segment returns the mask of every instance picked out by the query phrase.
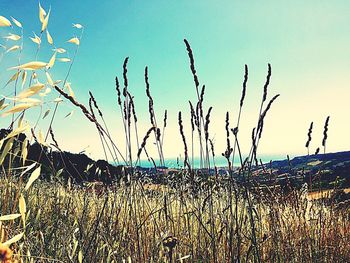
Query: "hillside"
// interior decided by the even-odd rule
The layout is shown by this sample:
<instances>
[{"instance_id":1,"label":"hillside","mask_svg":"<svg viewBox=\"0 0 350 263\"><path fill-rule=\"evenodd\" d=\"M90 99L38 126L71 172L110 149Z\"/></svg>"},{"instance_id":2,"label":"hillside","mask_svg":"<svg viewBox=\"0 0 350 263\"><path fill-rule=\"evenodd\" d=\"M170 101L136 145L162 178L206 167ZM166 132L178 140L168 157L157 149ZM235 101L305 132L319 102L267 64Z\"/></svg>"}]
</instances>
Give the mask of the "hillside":
<instances>
[{"instance_id":1,"label":"hillside","mask_svg":"<svg viewBox=\"0 0 350 263\"><path fill-rule=\"evenodd\" d=\"M258 182L263 183L271 184L276 181L281 185L286 184L289 182L295 185L300 185L303 183L307 183L312 187L331 188L335 186L345 188L350 187L350 151L340 152L296 157L290 160L286 159L285 160L273 161L264 165L264 168L255 169L255 174L260 174L259 178L256 178Z\"/></svg>"}]
</instances>

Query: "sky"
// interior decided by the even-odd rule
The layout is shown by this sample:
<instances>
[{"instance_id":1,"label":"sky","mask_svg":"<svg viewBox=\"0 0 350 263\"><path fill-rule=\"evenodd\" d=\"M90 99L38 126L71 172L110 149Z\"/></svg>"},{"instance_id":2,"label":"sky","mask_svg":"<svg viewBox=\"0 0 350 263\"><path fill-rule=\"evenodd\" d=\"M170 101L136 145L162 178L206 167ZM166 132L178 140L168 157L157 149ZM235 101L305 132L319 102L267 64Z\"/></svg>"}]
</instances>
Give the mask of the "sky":
<instances>
[{"instance_id":1,"label":"sky","mask_svg":"<svg viewBox=\"0 0 350 263\"><path fill-rule=\"evenodd\" d=\"M313 138L310 148L311 153L321 146L324 121L329 114L330 120L327 147L328 152L349 150L350 142L349 105L350 97L349 80L350 62L350 1L212 1L202 0L154 1L124 1L120 0L94 1L41 0L41 4L46 11L51 7L48 29L54 40L56 47L66 48L71 58L76 47L66 41L72 37L80 35L80 30L72 27L72 23L79 23L84 26L84 33L69 79L78 101L87 104L89 91L93 92L105 116L112 134L120 148L124 148L122 123L115 93L115 75L122 79L122 67L125 57L129 57L128 71L129 89L134 96L139 123L139 136L143 137L150 126L144 80L144 67L149 66L149 76L158 122L162 122L164 109L168 109L168 126L165 131L164 152L169 158L183 155L183 146L177 123L178 110L183 112L186 137L189 143L191 135L190 130L188 100L196 101L196 94L187 54L183 39L188 39L194 52L196 67L200 83L206 85L204 108L213 107L209 129L211 138L215 141L216 155L220 155L225 149L225 113L229 110L232 128L236 125L245 64L250 68L246 99L242 114L240 137L242 152L248 152L251 144L251 130L256 125L268 62L272 67L272 76L268 91L268 98L281 94L272 107L266 119L262 139L259 145L258 155L289 155L293 156L306 154L305 144L310 121L314 122ZM64 101L60 106L53 128L61 148L75 152L85 151L94 158L103 158L102 149L95 128L68 102ZM33 0L0 0L0 15L7 17L13 16L23 24L25 38L22 61L27 62L33 60L36 46L29 38L35 32L39 35L41 26L38 15L38 2ZM2 88L12 75L6 68L17 65L16 53L4 55L0 63L0 81ZM57 62L51 73L54 79L65 79L69 65ZM39 61L48 61L54 52L44 39L38 55ZM0 28L0 36L5 36L9 32L20 32L16 29ZM13 89L13 84L1 89L1 94L10 95ZM40 129L46 131L49 117L39 123ZM27 118L34 123L37 112L33 111ZM155 155L155 146L150 143L149 151ZM6 126L8 119L0 119L1 126ZM63 118L72 110L76 111L71 117ZM54 107L50 103L44 105L44 110ZM50 98L55 99L58 94L52 93ZM4 39L1 44L11 46Z\"/></svg>"}]
</instances>

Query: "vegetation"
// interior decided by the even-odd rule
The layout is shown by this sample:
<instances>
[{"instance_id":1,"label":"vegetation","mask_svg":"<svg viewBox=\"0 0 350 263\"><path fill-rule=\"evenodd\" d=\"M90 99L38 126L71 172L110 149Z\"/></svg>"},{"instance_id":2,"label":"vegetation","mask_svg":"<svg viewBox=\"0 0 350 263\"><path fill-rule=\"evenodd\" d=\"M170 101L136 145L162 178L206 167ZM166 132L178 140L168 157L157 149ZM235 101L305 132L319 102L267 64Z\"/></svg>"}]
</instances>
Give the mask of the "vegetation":
<instances>
[{"instance_id":1,"label":"vegetation","mask_svg":"<svg viewBox=\"0 0 350 263\"><path fill-rule=\"evenodd\" d=\"M182 139L184 147L184 162L182 168L171 174L155 168L161 175L160 184L154 184L150 175L143 173L137 166L143 153L155 167L156 163L147 151L147 142L153 134L161 166L164 165L163 141L167 123L167 110L161 125L154 109L147 66L144 73L146 90L149 105L150 127L141 141L138 133L136 112L132 94L128 88L127 68L128 58L123 63L123 88L116 77L117 102L121 113L126 145L125 152L117 147L119 139L112 138L102 113L91 91L88 107L79 102L70 86L68 80L80 43L84 27L79 24L73 24L81 33L80 37L74 37L67 41L75 45L73 58L58 58L70 64L63 82L53 80L50 72L56 61L56 56L65 53L65 49L57 47L48 63L37 61L20 64L23 45L23 35L22 24L17 20L0 16L0 27L18 29L22 34L9 33L8 41L22 41L20 45L5 47L4 53L18 52L18 65L12 68L15 73L6 85L13 85L14 89L11 98L7 97L0 102L0 107L4 117L10 118L9 131L0 140L0 261L5 262L226 262L345 262L350 260L350 234L349 209L334 202L314 201L307 198L307 184L300 189L288 184L287 191L281 191L279 187L256 185L254 172L259 165L257 153L267 115L279 95L275 95L268 101L268 88L271 76L271 66L269 65L256 126L252 131L252 146L248 156L243 158L239 142L239 128L248 78L248 67L245 66L242 94L239 105L239 116L232 129L228 111L225 124L227 147L222 154L227 160L227 175L219 175L215 163L214 145L209 132L211 108L206 109L204 104L205 86L200 84L196 71L193 51L188 41L184 40L189 59L197 96L197 103L190 102L191 126L191 139L189 144L184 129L183 112L178 112L179 135ZM42 154L49 160L51 149L59 150L64 164L64 155L55 139L53 131L55 117L60 103L64 98L73 104L97 129L106 160L124 164L120 175L107 170L102 171L115 180L110 185L95 183L86 185L72 177L65 181L61 175L65 169L56 170L54 165L43 165L40 161ZM39 53L44 35L49 45L54 46L53 39L48 30L50 12L46 12L39 4L40 36L35 35L32 41L37 44L36 59ZM39 122L51 114L43 109L48 105L53 106L53 113L46 133L38 132ZM41 152L38 161L28 158L29 145L39 145ZM26 120L28 113L35 108L40 109L38 118L32 128ZM200 166L197 170L193 164L194 148L199 150ZM323 147L325 153L329 116L324 127ZM236 171L233 166L235 156L239 158L241 165ZM51 101L47 99L53 89L59 97ZM309 150L312 129L311 125L306 146ZM87 167L83 179L91 167ZM102 170L94 172L100 176ZM136 142L137 150L132 147Z\"/></svg>"},{"instance_id":2,"label":"vegetation","mask_svg":"<svg viewBox=\"0 0 350 263\"><path fill-rule=\"evenodd\" d=\"M287 196L278 193L262 194L251 196L253 218L254 222L250 222L250 211L243 193L238 199L237 205L227 189L214 185L205 185L195 194L189 193L187 185L182 184L176 189L167 185L161 188L156 188L133 180L129 185L124 185L104 192L83 188L62 186L56 183L35 183L25 194L27 209L24 228L20 217L12 221L3 221L3 230L6 237L12 237L24 231L25 235L13 248L16 254L21 255L23 261L48 262L55 260L61 262L79 262L79 256L86 262L150 262L169 262L171 259L184 262L232 262L239 259L243 262L344 262L350 258L349 250L350 227L347 213L335 207L309 201L304 192L294 191ZM3 179L0 190L2 214L9 214L18 211L18 193L24 190L19 183ZM256 240L256 248L253 242L253 236Z\"/></svg>"}]
</instances>

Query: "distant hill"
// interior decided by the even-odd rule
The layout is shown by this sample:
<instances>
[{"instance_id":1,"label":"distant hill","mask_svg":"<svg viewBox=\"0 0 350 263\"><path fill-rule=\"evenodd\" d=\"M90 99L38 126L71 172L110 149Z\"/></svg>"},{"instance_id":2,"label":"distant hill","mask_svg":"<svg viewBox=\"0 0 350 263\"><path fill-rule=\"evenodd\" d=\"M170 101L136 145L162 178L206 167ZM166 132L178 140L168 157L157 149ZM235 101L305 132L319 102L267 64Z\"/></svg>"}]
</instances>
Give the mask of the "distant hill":
<instances>
[{"instance_id":1,"label":"distant hill","mask_svg":"<svg viewBox=\"0 0 350 263\"><path fill-rule=\"evenodd\" d=\"M309 184L314 184L314 186L321 186L327 188L331 188L336 184L340 187L350 187L350 151L343 151L345 152L340 152L296 157L290 160L286 159L284 160L274 161L265 164L265 169L269 169L273 171L273 174L277 177L279 181L283 181L288 178L300 183L305 182ZM256 172L261 172L261 168ZM266 178L266 176L262 178Z\"/></svg>"},{"instance_id":2,"label":"distant hill","mask_svg":"<svg viewBox=\"0 0 350 263\"><path fill-rule=\"evenodd\" d=\"M337 167L350 167L350 151L345 151L341 152L304 156L299 156L294 158L290 160L290 162L286 159L272 162L272 167L280 169L287 169L291 166L294 168L307 168L311 170L316 170L322 167L323 169L330 168L334 169Z\"/></svg>"},{"instance_id":3,"label":"distant hill","mask_svg":"<svg viewBox=\"0 0 350 263\"><path fill-rule=\"evenodd\" d=\"M260 166L253 170L253 177L258 183L273 184L277 181L281 186L290 183L299 186L306 182L310 185L315 187L330 188L336 184L342 187L350 187L350 151L331 153L296 157L290 160L286 159L264 164L264 167ZM123 176L123 170L128 168L121 166L114 166L103 160L94 161L84 154L76 154L51 150L36 143L28 146L28 165L32 160L39 162L43 167L42 171L48 174L52 174L60 173L62 177L66 179L71 178L76 182L91 181L100 181L111 184L114 181L119 181ZM159 171L158 169L137 167L136 169L149 175L153 176L164 173L164 170ZM20 147L25 138L25 134L20 134L17 141L12 148ZM0 139L5 137L11 130L0 129ZM220 168L218 172L223 175L227 175L227 168ZM176 173L177 169L171 169L171 173ZM237 179L245 179L238 176ZM212 168L210 173L215 172ZM169 172L169 168L165 170ZM5 143L0 149L4 147Z\"/></svg>"}]
</instances>

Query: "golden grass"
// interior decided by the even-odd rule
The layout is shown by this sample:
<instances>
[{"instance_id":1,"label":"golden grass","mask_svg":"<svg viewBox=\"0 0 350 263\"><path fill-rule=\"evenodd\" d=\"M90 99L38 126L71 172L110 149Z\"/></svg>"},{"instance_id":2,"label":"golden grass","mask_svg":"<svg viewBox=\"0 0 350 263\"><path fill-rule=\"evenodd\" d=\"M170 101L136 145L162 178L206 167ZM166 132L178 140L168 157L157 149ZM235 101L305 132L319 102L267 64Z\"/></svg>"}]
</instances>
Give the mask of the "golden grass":
<instances>
[{"instance_id":1,"label":"golden grass","mask_svg":"<svg viewBox=\"0 0 350 263\"><path fill-rule=\"evenodd\" d=\"M5 53L18 51L18 63L9 69L16 71L5 86L14 84L13 98L7 104L4 99L0 101L2 116L12 115L11 126L14 130L0 142L0 256L0 261L7 262L117 262L350 262L350 233L349 208L336 209L321 202L310 201L330 193L326 192L306 194L298 190L283 194L276 191L272 194L260 193L252 195L246 186L238 187L234 181L221 184L220 180L203 179L193 174L179 172L172 179L164 174L164 181L170 184L156 185L128 179L128 183L114 186L107 190L100 184L90 184L85 187L62 183L55 178L49 182L36 180L40 177L40 164L25 166L30 142L27 137L20 150L15 139L21 133L32 131L32 137L45 148L50 146L47 140L50 133L53 138L52 128L59 103L65 98L81 110L88 119L96 125L107 161L108 154L114 160L120 159L133 167L131 148L131 112L134 117L135 134L139 152L136 165L143 150L148 159L154 161L146 151L147 134L140 148L138 144L137 122L132 96L128 91L127 57L123 66L124 89L122 98L117 77L116 86L125 133L127 155L123 156L111 137L107 126L91 92L89 109L76 100L68 79L79 48L84 28L79 23L72 26L80 31L80 36L71 38L67 41L74 47L73 57L57 57L57 61L70 63L60 89L52 74L57 55L61 56L66 50L55 45L53 37L48 31L50 13L39 4L40 34L30 38L37 45L35 60L20 64L24 38L22 24L12 17L13 24L6 18L0 15L0 27L5 27L12 31L4 39L17 41L18 45L7 47ZM194 156L193 149L195 124L199 137L198 145L201 168L210 167L208 142L210 142L214 164L214 147L209 137L210 107L205 121L203 116L204 84L199 94L200 83L196 72L193 53L188 41L184 40L188 53L198 99L195 110L192 104L192 160ZM265 105L272 70L269 64L257 126L252 133L253 144L248 157L247 175L252 176L251 163L256 157L256 152L263 128L264 118L278 94ZM226 118L227 149L224 153L231 173L230 159L234 159L236 148L241 157L237 136L248 77L248 67L246 66L237 124L232 131L235 138L234 148L230 147L229 117ZM155 115L146 66L145 71L145 81L152 127L148 133L154 132L160 160L164 162L163 141L166 117L164 121L162 138ZM50 49L55 48L49 62L38 61L44 32ZM53 112L46 134L34 134L40 120L48 116L50 109L47 105L53 106ZM41 107L41 112L34 127L30 127L24 118L27 111L35 107ZM179 122L185 148L186 166L191 170L180 111ZM44 99L51 93L51 89L55 89L60 97L44 103ZM328 122L327 117L323 144L325 152ZM22 162L14 164L15 157ZM94 110L98 110L99 115L95 117ZM183 179L190 174L191 180ZM18 119L18 128L13 126ZM52 138L58 150L57 142Z\"/></svg>"},{"instance_id":2,"label":"golden grass","mask_svg":"<svg viewBox=\"0 0 350 263\"><path fill-rule=\"evenodd\" d=\"M336 192L332 189L326 189L328 190L313 191L308 193L308 198L311 200L315 200L323 198L330 198L332 194L332 193ZM346 189L340 189L345 193L350 193L350 188L344 188ZM339 189L336 190L337 191L339 191Z\"/></svg>"},{"instance_id":3,"label":"golden grass","mask_svg":"<svg viewBox=\"0 0 350 263\"><path fill-rule=\"evenodd\" d=\"M22 229L25 233L25 238L14 247L16 253L24 256L29 254L37 259L46 257L45 263L55 259L64 262L76 262L81 254L86 262L121 262L130 258L132 262L169 262L169 249L164 242L171 237L176 239L172 254L173 259L191 262L228 262L238 256L238 248L241 261L254 262L258 261L252 250L252 229L249 220L246 200L241 196L238 202L238 214L232 213L228 192L223 189L209 192L204 189L195 194L190 194L184 186L175 189L165 186L154 189L137 182L126 185L100 195L75 187L69 189L58 184L41 182L35 183L26 194L27 205L26 224L24 229L20 218L4 222L2 228L10 238ZM254 218L260 258L263 262L345 262L350 258L350 223L348 219L349 210L336 211L320 203L312 203L296 191L288 197L276 195L268 197L263 201L251 196L254 203ZM18 204L19 184L2 178L0 188L2 214L10 214ZM230 226L240 227L238 232ZM236 226L236 218L240 222ZM236 205L232 199L233 208ZM213 248L215 243L215 255Z\"/></svg>"}]
</instances>

